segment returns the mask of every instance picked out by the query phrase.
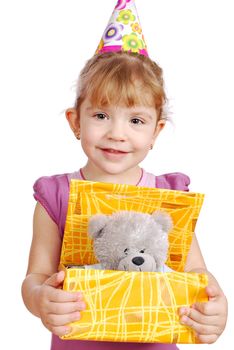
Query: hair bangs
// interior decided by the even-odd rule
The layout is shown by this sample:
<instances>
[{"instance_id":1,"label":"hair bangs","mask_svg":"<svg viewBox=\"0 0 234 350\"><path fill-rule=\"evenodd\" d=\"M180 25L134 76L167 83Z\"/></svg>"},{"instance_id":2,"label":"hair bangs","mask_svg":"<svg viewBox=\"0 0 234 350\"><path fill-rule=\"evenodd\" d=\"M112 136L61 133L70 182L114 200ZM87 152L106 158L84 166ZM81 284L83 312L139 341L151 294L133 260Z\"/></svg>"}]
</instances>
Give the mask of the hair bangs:
<instances>
[{"instance_id":1,"label":"hair bangs","mask_svg":"<svg viewBox=\"0 0 234 350\"><path fill-rule=\"evenodd\" d=\"M156 87L157 92L149 80L141 74L137 73L125 64L114 69L108 70L108 67L103 67L103 71L98 74L95 79L91 79L92 83L90 83L87 92L92 105L100 106L117 105L123 105L129 107L133 107L139 105L151 106L152 104L159 105L156 103L154 96L159 96L159 89Z\"/></svg>"}]
</instances>

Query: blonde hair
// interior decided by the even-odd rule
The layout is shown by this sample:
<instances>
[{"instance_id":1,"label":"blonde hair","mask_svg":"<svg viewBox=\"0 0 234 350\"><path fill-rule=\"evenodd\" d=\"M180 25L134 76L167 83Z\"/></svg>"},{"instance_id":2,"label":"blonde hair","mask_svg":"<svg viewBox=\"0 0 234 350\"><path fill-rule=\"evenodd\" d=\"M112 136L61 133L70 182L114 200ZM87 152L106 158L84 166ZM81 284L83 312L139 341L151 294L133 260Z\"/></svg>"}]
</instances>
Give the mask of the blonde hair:
<instances>
[{"instance_id":1,"label":"blonde hair","mask_svg":"<svg viewBox=\"0 0 234 350\"><path fill-rule=\"evenodd\" d=\"M109 52L96 55L87 62L80 74L78 82L77 97L75 107L79 115L80 106L86 97L89 97L92 105L99 106L107 106L113 104L122 104L128 107L132 107L139 104L155 106L157 112L158 120L167 119L164 111L164 107L167 101L164 89L164 83L162 75L162 69L154 62L149 58L145 56L133 53L121 52Z\"/></svg>"}]
</instances>

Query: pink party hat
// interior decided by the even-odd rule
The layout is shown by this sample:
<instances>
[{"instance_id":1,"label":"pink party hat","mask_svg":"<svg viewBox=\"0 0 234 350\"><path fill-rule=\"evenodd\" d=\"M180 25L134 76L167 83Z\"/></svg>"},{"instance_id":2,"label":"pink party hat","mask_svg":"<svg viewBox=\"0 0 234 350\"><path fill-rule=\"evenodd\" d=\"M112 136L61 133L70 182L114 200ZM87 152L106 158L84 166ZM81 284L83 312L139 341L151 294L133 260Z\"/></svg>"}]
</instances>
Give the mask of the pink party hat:
<instances>
[{"instance_id":1,"label":"pink party hat","mask_svg":"<svg viewBox=\"0 0 234 350\"><path fill-rule=\"evenodd\" d=\"M105 30L95 54L105 52L122 51L133 52L148 56L147 48L142 31L135 3L135 0L118 0L108 24Z\"/></svg>"}]
</instances>

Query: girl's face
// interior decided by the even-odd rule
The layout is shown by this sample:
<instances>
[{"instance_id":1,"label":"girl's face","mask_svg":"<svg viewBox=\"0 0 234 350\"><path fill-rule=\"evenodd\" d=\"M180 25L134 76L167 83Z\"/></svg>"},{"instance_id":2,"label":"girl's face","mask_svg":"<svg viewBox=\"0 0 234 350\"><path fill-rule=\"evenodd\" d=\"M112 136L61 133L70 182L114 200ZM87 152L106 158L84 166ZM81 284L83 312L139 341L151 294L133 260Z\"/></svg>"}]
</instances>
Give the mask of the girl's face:
<instances>
[{"instance_id":1,"label":"girl's face","mask_svg":"<svg viewBox=\"0 0 234 350\"><path fill-rule=\"evenodd\" d=\"M82 147L88 158L87 168L100 174L116 175L127 174L132 170L137 169L140 162L144 159L154 143L157 136L164 125L163 121L157 122L157 116L155 108L146 106L138 106L130 108L122 105L118 106L113 105L106 107L99 108L91 105L89 98L85 99L80 108L80 117L79 121L80 135ZM71 123L72 118L67 117L74 131L75 125Z\"/></svg>"}]
</instances>

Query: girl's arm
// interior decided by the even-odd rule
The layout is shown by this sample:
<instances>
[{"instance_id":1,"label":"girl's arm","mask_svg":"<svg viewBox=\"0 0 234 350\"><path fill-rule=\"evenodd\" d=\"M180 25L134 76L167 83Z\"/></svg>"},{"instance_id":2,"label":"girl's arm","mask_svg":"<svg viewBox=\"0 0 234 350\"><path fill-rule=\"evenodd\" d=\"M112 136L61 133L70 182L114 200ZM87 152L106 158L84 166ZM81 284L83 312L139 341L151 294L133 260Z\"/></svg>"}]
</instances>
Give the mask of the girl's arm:
<instances>
[{"instance_id":1,"label":"girl's arm","mask_svg":"<svg viewBox=\"0 0 234 350\"><path fill-rule=\"evenodd\" d=\"M214 343L222 333L225 327L227 319L227 300L222 290L214 276L207 270L196 236L194 236L185 266L185 272L189 272L206 273L208 276L208 287L205 289L209 299L208 303L197 303L188 308L181 308L179 311L181 318L181 323L182 323L193 328L196 333L198 339L202 343Z\"/></svg>"},{"instance_id":2,"label":"girl's arm","mask_svg":"<svg viewBox=\"0 0 234 350\"><path fill-rule=\"evenodd\" d=\"M55 334L62 335L70 331L66 324L80 318L80 310L83 310L85 306L82 301L82 297L80 293L72 293L66 292L60 289L62 283L64 278L64 271L57 273L60 256L61 246L61 240L57 226L49 216L44 208L38 202L34 211L33 229L33 237L30 251L27 275L22 284L22 294L25 305L34 315L40 317L44 325Z\"/></svg>"},{"instance_id":3,"label":"girl's arm","mask_svg":"<svg viewBox=\"0 0 234 350\"><path fill-rule=\"evenodd\" d=\"M22 286L22 295L26 306L34 315L39 316L38 305L35 299L35 292L38 286L40 286L51 276L56 273L59 261L59 257L61 246L61 241L57 226L48 215L44 208L37 202L34 213L33 224L33 237L30 250L27 274Z\"/></svg>"}]
</instances>

